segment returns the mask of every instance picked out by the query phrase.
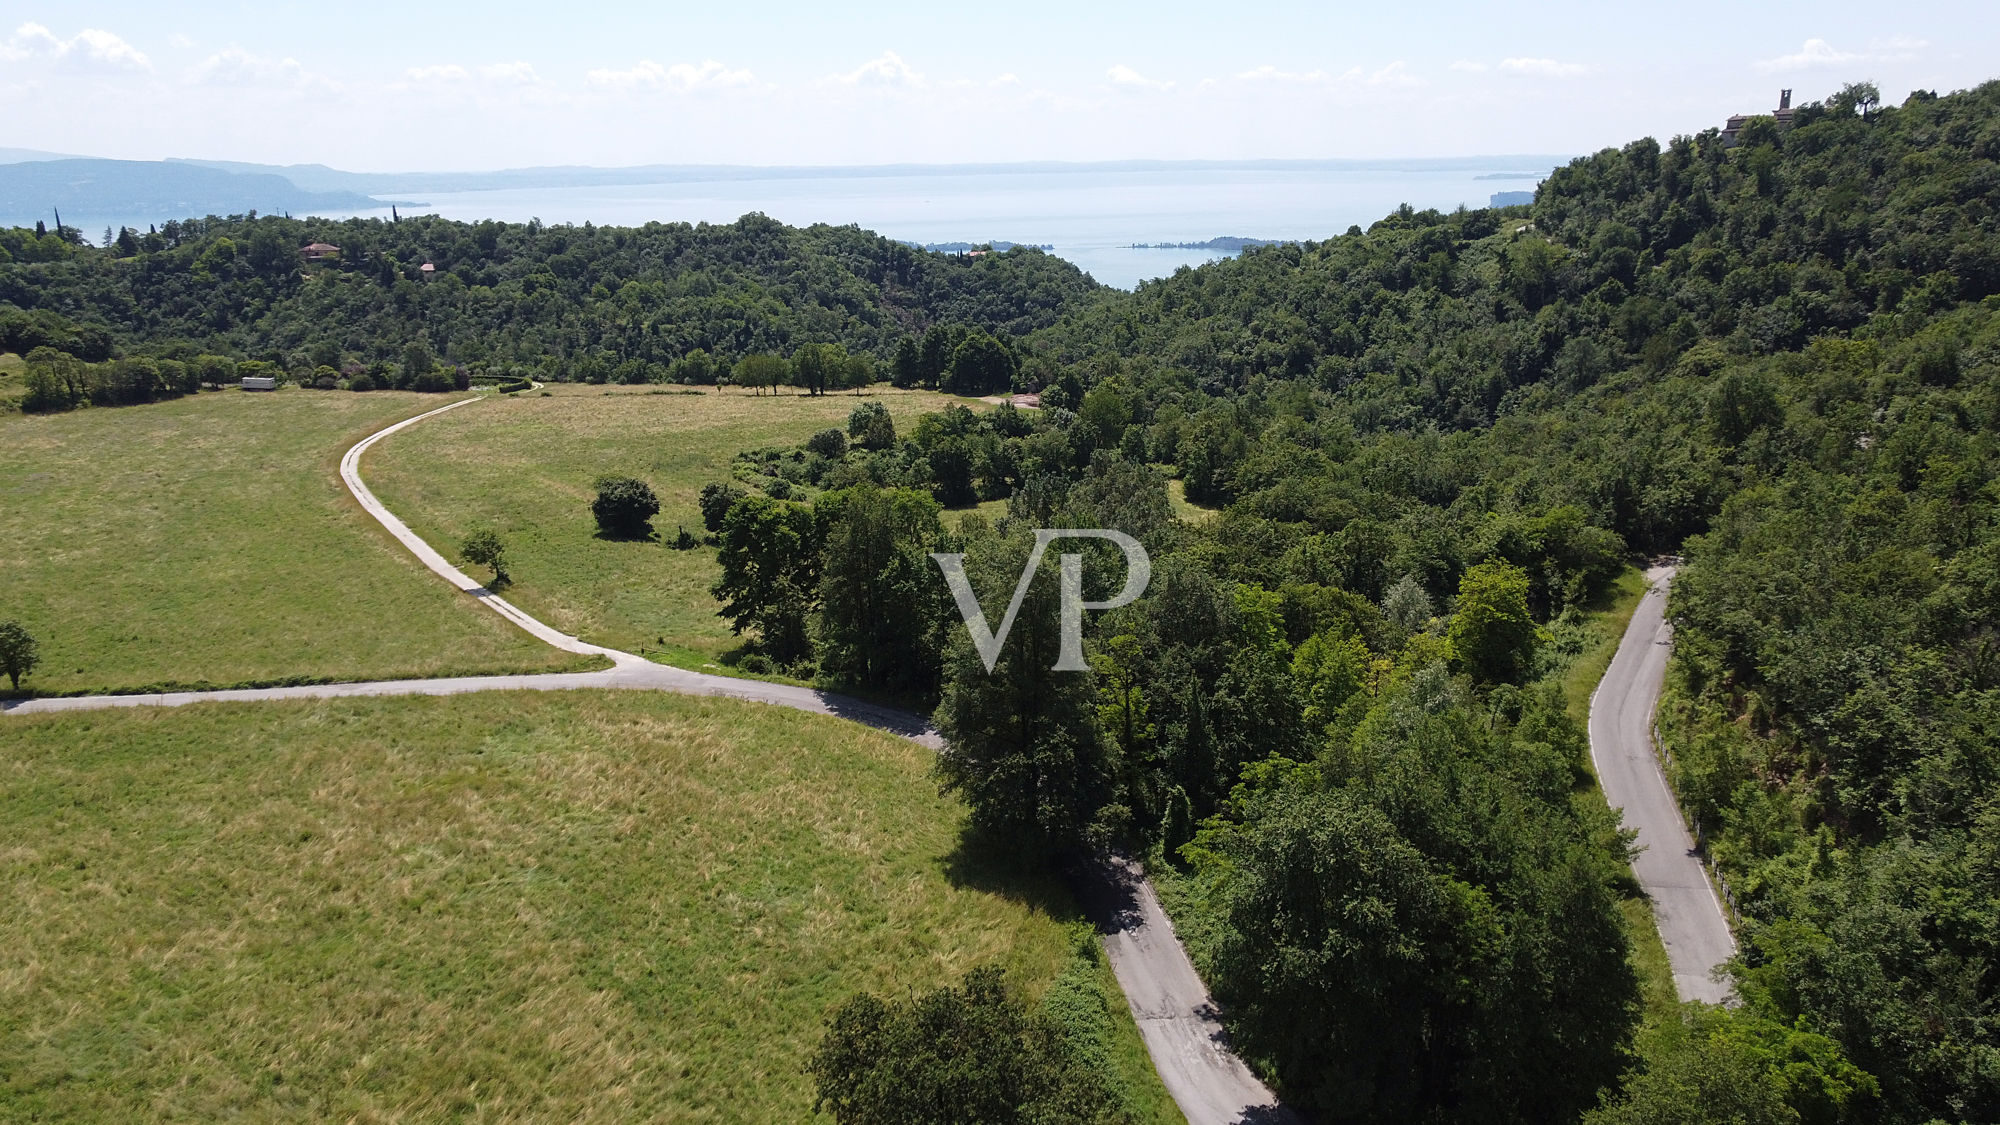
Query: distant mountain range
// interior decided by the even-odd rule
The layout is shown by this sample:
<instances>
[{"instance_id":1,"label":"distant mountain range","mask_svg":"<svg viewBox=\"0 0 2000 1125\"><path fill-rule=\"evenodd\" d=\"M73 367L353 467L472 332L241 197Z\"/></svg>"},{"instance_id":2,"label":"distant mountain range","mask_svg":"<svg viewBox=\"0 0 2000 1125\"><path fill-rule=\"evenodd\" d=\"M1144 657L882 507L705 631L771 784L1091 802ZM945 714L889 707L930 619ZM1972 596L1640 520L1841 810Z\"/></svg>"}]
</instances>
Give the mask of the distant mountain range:
<instances>
[{"instance_id":1,"label":"distant mountain range","mask_svg":"<svg viewBox=\"0 0 2000 1125\"><path fill-rule=\"evenodd\" d=\"M388 193L429 193L804 178L859 178L924 175L1025 175L1081 172L1248 171L1401 170L1452 171L1545 165L1551 169L1568 161L1568 156L1507 155L1444 158L1325 160L1033 162L964 164L906 164L839 166L649 165L609 168L582 166L549 166L481 172L411 173L353 173L315 164L277 166L223 161L179 160L170 161L229 172L281 175L302 189L320 191L346 190L378 196Z\"/></svg>"},{"instance_id":2,"label":"distant mountain range","mask_svg":"<svg viewBox=\"0 0 2000 1125\"><path fill-rule=\"evenodd\" d=\"M103 160L20 148L0 148L0 225L29 225L61 208L70 225L137 224L213 214L227 215L250 211L343 214L400 204L420 205L425 195L440 193L764 180L936 176L998 176L1072 173L1258 171L1465 171L1559 166L1567 156L1509 155L1411 159L1327 160L1046 162L843 166L647 165L627 167L549 166L479 172L356 173L317 164L276 165L174 158L162 161ZM1538 178L1542 173L1488 172L1478 178Z\"/></svg>"},{"instance_id":3,"label":"distant mountain range","mask_svg":"<svg viewBox=\"0 0 2000 1125\"><path fill-rule=\"evenodd\" d=\"M69 226L111 215L128 225L218 214L342 211L382 207L384 202L354 191L307 191L280 175L228 172L184 163L35 157L0 164L0 224L28 226L39 220L53 224L55 211L64 211Z\"/></svg>"},{"instance_id":4,"label":"distant mountain range","mask_svg":"<svg viewBox=\"0 0 2000 1125\"><path fill-rule=\"evenodd\" d=\"M1236 254L1247 248L1280 245L1284 240L1272 240L1233 236L1222 236L1199 242L1134 243L1130 248L1143 249L1208 250Z\"/></svg>"}]
</instances>

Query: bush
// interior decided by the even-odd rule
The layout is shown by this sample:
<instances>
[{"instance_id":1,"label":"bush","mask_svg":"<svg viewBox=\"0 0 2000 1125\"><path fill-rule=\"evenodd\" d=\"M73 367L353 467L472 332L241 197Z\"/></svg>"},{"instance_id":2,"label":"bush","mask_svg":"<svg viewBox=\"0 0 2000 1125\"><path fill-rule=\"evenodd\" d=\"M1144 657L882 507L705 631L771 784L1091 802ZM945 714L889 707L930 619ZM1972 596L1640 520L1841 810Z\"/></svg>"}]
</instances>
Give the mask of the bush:
<instances>
[{"instance_id":1,"label":"bush","mask_svg":"<svg viewBox=\"0 0 2000 1125\"><path fill-rule=\"evenodd\" d=\"M746 494L744 490L725 483L715 482L704 486L700 491L698 501L705 529L712 534L720 533L729 508Z\"/></svg>"},{"instance_id":2,"label":"bush","mask_svg":"<svg viewBox=\"0 0 2000 1125\"><path fill-rule=\"evenodd\" d=\"M650 519L658 513L660 506L656 495L646 483L631 477L607 476L596 481L597 493L591 507L601 534L609 538L628 539L647 539L651 534Z\"/></svg>"},{"instance_id":3,"label":"bush","mask_svg":"<svg viewBox=\"0 0 2000 1125\"><path fill-rule=\"evenodd\" d=\"M870 401L857 406L850 413L848 421L848 437L861 447L873 450L885 449L894 445L896 438L894 422L885 405L878 401Z\"/></svg>"},{"instance_id":4,"label":"bush","mask_svg":"<svg viewBox=\"0 0 2000 1125\"><path fill-rule=\"evenodd\" d=\"M805 450L831 460L838 460L845 457L847 450L846 436L839 429L829 428L813 434L805 443Z\"/></svg>"},{"instance_id":5,"label":"bush","mask_svg":"<svg viewBox=\"0 0 2000 1125\"><path fill-rule=\"evenodd\" d=\"M29 674L40 661L37 641L17 621L0 621L0 673L8 676L13 689L18 691L21 677Z\"/></svg>"},{"instance_id":6,"label":"bush","mask_svg":"<svg viewBox=\"0 0 2000 1125\"><path fill-rule=\"evenodd\" d=\"M1061 1027L1045 1014L1030 1011L1006 986L1002 970L988 967L971 970L960 987L948 987L905 1000L886 1001L863 992L837 1010L808 1066L816 1082L816 1110L828 1111L839 1125L954 1125L961 1122L1052 1125L1103 1125L1130 1121L1115 1090L1066 1038Z\"/></svg>"},{"instance_id":7,"label":"bush","mask_svg":"<svg viewBox=\"0 0 2000 1125\"><path fill-rule=\"evenodd\" d=\"M348 390L358 392L364 392L376 389L376 381L364 372L353 376L348 380Z\"/></svg>"},{"instance_id":8,"label":"bush","mask_svg":"<svg viewBox=\"0 0 2000 1125\"><path fill-rule=\"evenodd\" d=\"M434 368L417 374L410 384L410 390L426 393L443 393L458 389L453 376L450 372Z\"/></svg>"}]
</instances>

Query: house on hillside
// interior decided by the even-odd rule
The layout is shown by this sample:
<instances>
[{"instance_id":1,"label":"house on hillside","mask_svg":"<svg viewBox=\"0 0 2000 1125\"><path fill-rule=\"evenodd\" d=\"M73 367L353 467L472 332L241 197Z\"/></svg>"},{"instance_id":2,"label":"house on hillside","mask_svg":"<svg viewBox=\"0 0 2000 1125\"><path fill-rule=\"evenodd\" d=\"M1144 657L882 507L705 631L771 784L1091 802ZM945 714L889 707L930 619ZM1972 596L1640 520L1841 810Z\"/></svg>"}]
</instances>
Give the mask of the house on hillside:
<instances>
[{"instance_id":1,"label":"house on hillside","mask_svg":"<svg viewBox=\"0 0 2000 1125\"><path fill-rule=\"evenodd\" d=\"M305 263L314 264L337 259L341 253L338 246L321 242L313 242L300 249L300 254Z\"/></svg>"},{"instance_id":2,"label":"house on hillside","mask_svg":"<svg viewBox=\"0 0 2000 1125\"><path fill-rule=\"evenodd\" d=\"M434 263L427 261L418 266L418 273L421 280L428 281L435 275L436 269Z\"/></svg>"},{"instance_id":3,"label":"house on hillside","mask_svg":"<svg viewBox=\"0 0 2000 1125\"><path fill-rule=\"evenodd\" d=\"M1725 147L1733 147L1739 142L1740 134L1746 122L1752 117L1759 115L1737 114L1729 117L1721 133ZM1768 115L1774 118L1781 128L1790 124L1794 114L1791 104L1791 89L1782 89L1778 107Z\"/></svg>"}]
</instances>

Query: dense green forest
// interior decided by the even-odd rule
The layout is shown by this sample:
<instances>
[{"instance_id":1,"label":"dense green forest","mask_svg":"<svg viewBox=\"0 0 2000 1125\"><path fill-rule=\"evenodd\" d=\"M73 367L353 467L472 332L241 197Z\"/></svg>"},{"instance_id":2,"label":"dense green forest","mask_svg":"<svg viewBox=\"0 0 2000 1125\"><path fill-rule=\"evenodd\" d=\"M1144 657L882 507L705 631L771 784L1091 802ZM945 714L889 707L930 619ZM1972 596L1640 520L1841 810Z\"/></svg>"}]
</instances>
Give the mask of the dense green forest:
<instances>
[{"instance_id":1,"label":"dense green forest","mask_svg":"<svg viewBox=\"0 0 2000 1125\"><path fill-rule=\"evenodd\" d=\"M25 354L47 344L90 363L118 354L185 360L204 353L259 361L306 380L322 366L380 375L399 369L405 347L420 343L446 363L499 374L594 382L708 381L746 355L792 355L801 344L832 344L888 362L899 339L943 323L1016 338L1108 293L1066 262L1030 248L977 256L929 253L849 227L790 228L757 214L726 225L651 224L638 228L453 222L432 217L339 221L250 216L173 222L143 235L127 229L106 248L21 229L0 232L0 349ZM316 243L339 248L308 264L300 250Z\"/></svg>"},{"instance_id":2,"label":"dense green forest","mask_svg":"<svg viewBox=\"0 0 2000 1125\"><path fill-rule=\"evenodd\" d=\"M0 266L1 323L68 326L99 360L173 341L251 359L336 331L343 358L391 359L410 330L455 362L658 364L838 344L909 381L1040 389L1041 410L944 411L899 431L877 407L795 449L751 450L703 499L724 572L716 594L761 659L828 683L933 702L952 747L938 778L970 803L979 844L1050 864L1078 849L1121 844L1146 852L1173 888L1178 921L1246 1052L1292 1102L1335 1121L1964 1122L2000 1120L2000 855L2000 84L1887 106L1864 84L1800 108L1788 126L1754 118L1733 148L1715 132L1611 148L1557 171L1522 209L1400 212L1323 242L1270 246L1112 296L1035 251L944 260L843 230L766 225L603 231L413 224L292 228L260 297L168 317L135 281L158 258L163 298L253 284L198 271L224 235L203 229L160 248L58 249L52 262ZM1678 639L1663 720L1681 796L1742 908L1738 1008L1687 1010L1643 1026L1619 903L1632 894L1623 838L1590 788L1586 741L1557 685L1581 645L1582 621L1632 559L1684 554L1670 605ZM959 550L986 606L1005 605L1037 527L1117 527L1143 539L1155 560L1146 596L1089 622L1090 674L1056 673L1055 568L1044 566L991 675L968 642L927 553ZM361 249L338 277L315 276L288 257L309 236ZM390 273L426 256L462 278L432 322L426 287ZM602 249L588 283L554 264L578 243ZM686 270L615 247L676 245ZM1210 512L1175 520L1168 481ZM771 297L794 266L829 280ZM1116 582L1115 553L1088 562L1091 584ZM951 510L1004 499L1004 519ZM696 276L731 281L691 297Z\"/></svg>"}]
</instances>

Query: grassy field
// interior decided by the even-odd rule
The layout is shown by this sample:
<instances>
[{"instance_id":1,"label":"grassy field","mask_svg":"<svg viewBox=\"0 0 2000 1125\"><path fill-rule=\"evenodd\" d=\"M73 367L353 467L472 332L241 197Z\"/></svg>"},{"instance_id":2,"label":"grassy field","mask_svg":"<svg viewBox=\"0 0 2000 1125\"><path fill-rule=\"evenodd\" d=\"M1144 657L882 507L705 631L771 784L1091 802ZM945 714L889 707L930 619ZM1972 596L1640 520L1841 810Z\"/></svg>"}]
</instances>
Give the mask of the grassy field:
<instances>
[{"instance_id":1,"label":"grassy field","mask_svg":"<svg viewBox=\"0 0 2000 1125\"><path fill-rule=\"evenodd\" d=\"M854 724L749 703L634 693L569 692L227 705L13 718L0 724L0 871L9 905L0 915L0 1118L15 1120L540 1120L790 1122L808 1119L812 1092L801 1068L829 1010L860 988L902 996L998 961L1033 994L1074 962L1081 932L1061 889L1000 879L959 853L961 807L936 795L924 748ZM1167 1104L1114 989L1120 1077L1143 1106Z\"/></svg>"},{"instance_id":2,"label":"grassy field","mask_svg":"<svg viewBox=\"0 0 2000 1125\"><path fill-rule=\"evenodd\" d=\"M796 444L822 428L841 427L860 398L847 394L810 397L742 393L652 394L642 388L554 385L548 397L525 393L465 408L387 440L371 450L362 470L372 489L416 531L448 554L473 529L490 526L504 539L509 557L509 599L555 627L590 641L698 667L737 643L708 591L719 575L713 548L676 551L659 542L620 542L597 538L589 507L598 476L621 473L645 479L659 495L662 509L653 526L667 540L681 527L702 533L696 495L705 483L727 480L735 453L762 446ZM953 401L987 409L976 401L877 387L871 395L885 401L901 428Z\"/></svg>"},{"instance_id":3,"label":"grassy field","mask_svg":"<svg viewBox=\"0 0 2000 1125\"><path fill-rule=\"evenodd\" d=\"M18 618L41 640L43 665L22 687L48 692L119 690L166 684L267 682L292 677L358 679L576 667L577 659L539 644L430 575L355 505L337 479L337 459L350 443L390 422L440 404L436 396L287 391L262 395L231 390L149 405L44 416L0 415L0 618Z\"/></svg>"}]
</instances>

